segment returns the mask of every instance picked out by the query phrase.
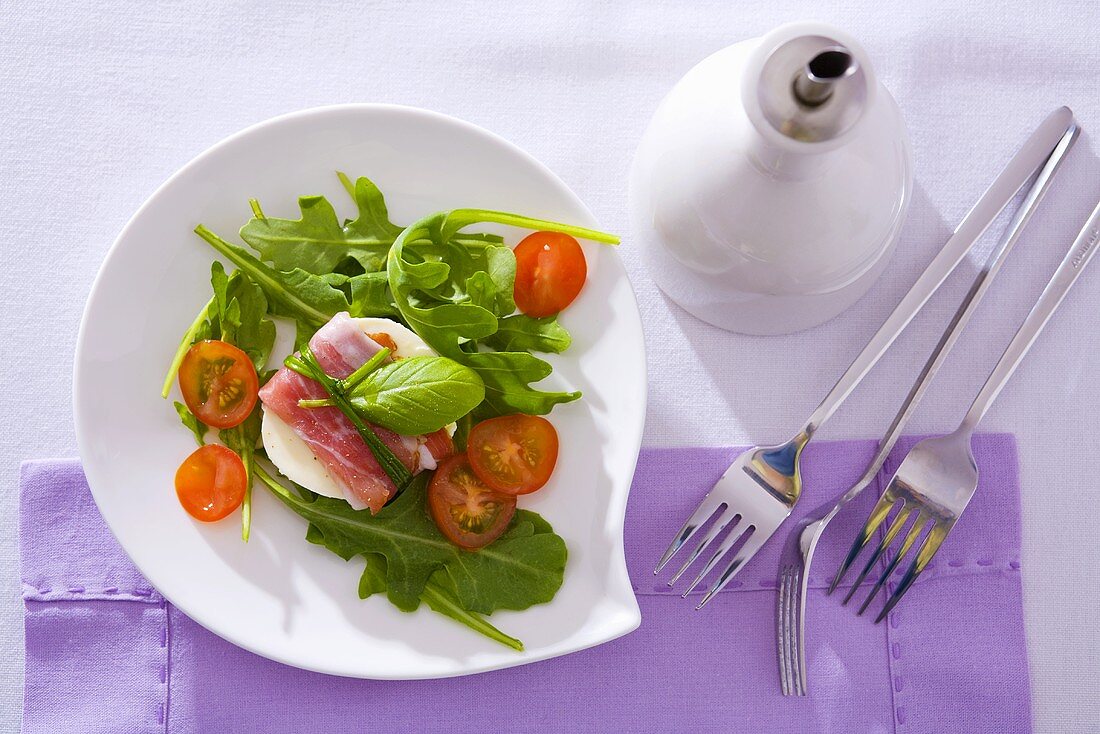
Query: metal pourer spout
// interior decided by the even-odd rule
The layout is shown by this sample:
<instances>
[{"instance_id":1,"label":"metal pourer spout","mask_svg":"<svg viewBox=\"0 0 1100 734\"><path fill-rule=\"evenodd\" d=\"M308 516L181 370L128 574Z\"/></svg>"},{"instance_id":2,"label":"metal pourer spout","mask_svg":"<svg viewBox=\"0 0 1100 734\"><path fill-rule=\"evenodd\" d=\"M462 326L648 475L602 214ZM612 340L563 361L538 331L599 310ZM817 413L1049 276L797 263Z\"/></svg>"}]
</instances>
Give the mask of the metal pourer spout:
<instances>
[{"instance_id":1,"label":"metal pourer spout","mask_svg":"<svg viewBox=\"0 0 1100 734\"><path fill-rule=\"evenodd\" d=\"M821 52L812 59L799 73L794 79L793 92L799 103L810 108L816 108L828 101L832 96L835 84L838 80L850 75L856 70L857 64L850 54L844 48L836 47Z\"/></svg>"},{"instance_id":2,"label":"metal pourer spout","mask_svg":"<svg viewBox=\"0 0 1100 734\"><path fill-rule=\"evenodd\" d=\"M749 81L756 93L756 101L767 124L786 137L803 142L822 143L841 137L855 125L862 116L869 98L870 70L863 68L860 54L832 38L812 34L789 39L770 51L757 72L758 77Z\"/></svg>"}]
</instances>

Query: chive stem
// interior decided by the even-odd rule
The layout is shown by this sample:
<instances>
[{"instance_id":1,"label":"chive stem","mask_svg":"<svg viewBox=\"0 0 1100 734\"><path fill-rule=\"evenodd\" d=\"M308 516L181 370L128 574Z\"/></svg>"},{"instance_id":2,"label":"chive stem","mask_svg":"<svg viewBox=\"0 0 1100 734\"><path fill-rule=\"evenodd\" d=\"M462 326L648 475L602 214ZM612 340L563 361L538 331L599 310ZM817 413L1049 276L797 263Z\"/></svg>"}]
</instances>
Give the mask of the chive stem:
<instances>
[{"instance_id":1,"label":"chive stem","mask_svg":"<svg viewBox=\"0 0 1100 734\"><path fill-rule=\"evenodd\" d=\"M341 387L344 392L350 392L370 374L378 368L391 354L391 350L387 347L383 347L366 362L341 381Z\"/></svg>"}]
</instances>

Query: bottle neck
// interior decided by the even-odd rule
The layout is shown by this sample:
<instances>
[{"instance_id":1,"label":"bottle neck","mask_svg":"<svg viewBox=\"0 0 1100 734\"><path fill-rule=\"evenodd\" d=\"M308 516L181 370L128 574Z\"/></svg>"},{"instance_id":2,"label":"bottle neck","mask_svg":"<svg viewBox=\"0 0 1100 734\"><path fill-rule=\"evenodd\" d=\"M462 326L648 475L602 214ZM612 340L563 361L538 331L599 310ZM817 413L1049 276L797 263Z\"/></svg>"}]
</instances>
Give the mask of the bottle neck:
<instances>
[{"instance_id":1,"label":"bottle neck","mask_svg":"<svg viewBox=\"0 0 1100 734\"><path fill-rule=\"evenodd\" d=\"M757 169L770 178L777 180L797 181L814 179L820 175L831 151L816 152L810 151L792 150L786 147L774 145L765 139L757 130L753 129L750 133L745 153Z\"/></svg>"}]
</instances>

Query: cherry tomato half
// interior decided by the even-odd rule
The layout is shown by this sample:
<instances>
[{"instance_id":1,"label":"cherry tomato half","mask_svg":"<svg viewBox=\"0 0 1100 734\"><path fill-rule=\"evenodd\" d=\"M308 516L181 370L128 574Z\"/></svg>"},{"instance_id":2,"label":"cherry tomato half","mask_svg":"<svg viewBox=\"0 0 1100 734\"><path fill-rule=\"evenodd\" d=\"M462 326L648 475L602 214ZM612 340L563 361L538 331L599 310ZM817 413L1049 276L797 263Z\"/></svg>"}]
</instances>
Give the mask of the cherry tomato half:
<instances>
[{"instance_id":1,"label":"cherry tomato half","mask_svg":"<svg viewBox=\"0 0 1100 734\"><path fill-rule=\"evenodd\" d=\"M467 451L473 471L487 486L496 491L515 495L533 492L545 485L554 470L558 453L558 435L552 424L543 417L518 414L488 419L475 426L469 434Z\"/></svg>"},{"instance_id":2,"label":"cherry tomato half","mask_svg":"<svg viewBox=\"0 0 1100 734\"><path fill-rule=\"evenodd\" d=\"M520 311L531 317L543 317L553 315L563 310L576 298L584 284L587 274L587 264L582 250L577 240L566 234L542 231L531 234L521 241L514 251L517 263L514 291L515 302Z\"/></svg>"},{"instance_id":3,"label":"cherry tomato half","mask_svg":"<svg viewBox=\"0 0 1100 734\"><path fill-rule=\"evenodd\" d=\"M471 469L466 454L457 454L442 462L428 486L428 501L431 514L440 531L453 543L466 550L475 550L489 544L506 530L516 510L515 496L498 493L488 488Z\"/></svg>"},{"instance_id":4,"label":"cherry tomato half","mask_svg":"<svg viewBox=\"0 0 1100 734\"><path fill-rule=\"evenodd\" d=\"M216 340L199 341L192 346L183 359L179 371L179 383L187 408L203 423L216 428L229 428L240 424L248 417L256 403L259 388L256 370L251 360L245 352L227 342Z\"/></svg>"},{"instance_id":5,"label":"cherry tomato half","mask_svg":"<svg viewBox=\"0 0 1100 734\"><path fill-rule=\"evenodd\" d=\"M185 510L197 520L211 522L222 519L242 504L245 495L247 483L247 473L243 462L236 453L221 445L210 444L201 447L189 456L178 469L175 478L175 486L178 498Z\"/></svg>"}]
</instances>

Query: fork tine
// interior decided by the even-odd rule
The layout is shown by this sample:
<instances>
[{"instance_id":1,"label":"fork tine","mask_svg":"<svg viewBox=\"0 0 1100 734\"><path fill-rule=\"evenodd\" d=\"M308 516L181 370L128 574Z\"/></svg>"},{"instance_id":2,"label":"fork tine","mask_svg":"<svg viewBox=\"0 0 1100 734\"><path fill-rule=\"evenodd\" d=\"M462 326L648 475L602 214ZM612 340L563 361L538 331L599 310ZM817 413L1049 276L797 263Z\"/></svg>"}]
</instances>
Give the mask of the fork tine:
<instances>
[{"instance_id":1,"label":"fork tine","mask_svg":"<svg viewBox=\"0 0 1100 734\"><path fill-rule=\"evenodd\" d=\"M792 642L790 634L791 626L791 600L790 596L792 583L790 568L786 567L782 571L780 577L779 593L777 598L778 654L780 666L780 677L782 694L787 697L793 694L794 682L791 662L792 658Z\"/></svg>"},{"instance_id":2,"label":"fork tine","mask_svg":"<svg viewBox=\"0 0 1100 734\"><path fill-rule=\"evenodd\" d=\"M808 581L806 567L802 567L800 577L792 580L792 586L794 593L794 603L790 629L794 656L792 660L792 668L795 678L795 696L806 696L806 659L804 633L804 622L806 585Z\"/></svg>"},{"instance_id":3,"label":"fork tine","mask_svg":"<svg viewBox=\"0 0 1100 734\"><path fill-rule=\"evenodd\" d=\"M910 587L918 575L922 572L943 543L953 526L955 521L951 521L934 525L925 538L913 562L907 570L897 588L887 601L882 610L876 618L875 623L880 623L895 606Z\"/></svg>"},{"instance_id":4,"label":"fork tine","mask_svg":"<svg viewBox=\"0 0 1100 734\"><path fill-rule=\"evenodd\" d=\"M786 682L784 695L795 695L799 687L797 665L797 637L796 630L798 613L797 580L791 568L784 575L780 593L783 615L781 623L783 646L783 664Z\"/></svg>"},{"instance_id":5,"label":"fork tine","mask_svg":"<svg viewBox=\"0 0 1100 734\"><path fill-rule=\"evenodd\" d=\"M658 574L685 543L693 537L707 520L717 512L727 507L726 503L709 503L710 494L708 493L674 538L658 563L654 571L654 575Z\"/></svg>"},{"instance_id":6,"label":"fork tine","mask_svg":"<svg viewBox=\"0 0 1100 734\"><path fill-rule=\"evenodd\" d=\"M779 652L782 691L785 696L805 696L804 656L802 648L801 631L801 592L800 575L797 567L787 566L782 571L778 598Z\"/></svg>"},{"instance_id":7,"label":"fork tine","mask_svg":"<svg viewBox=\"0 0 1100 734\"><path fill-rule=\"evenodd\" d=\"M898 551L879 577L857 612L857 616L861 616L900 562L908 553L910 549L920 536L930 518L922 511L918 516Z\"/></svg>"},{"instance_id":8,"label":"fork tine","mask_svg":"<svg viewBox=\"0 0 1100 734\"><path fill-rule=\"evenodd\" d=\"M756 553L770 537L770 533L764 532L758 527L754 527L754 530L737 552L732 560L696 607L697 611L708 603ZM743 520L739 525L748 525Z\"/></svg>"},{"instance_id":9,"label":"fork tine","mask_svg":"<svg viewBox=\"0 0 1100 734\"><path fill-rule=\"evenodd\" d=\"M705 549L723 529L727 528L731 522L735 521L737 514L730 510L727 506L714 521L702 539L691 553L686 561L674 575L668 580L667 585L671 588L678 580L699 557Z\"/></svg>"},{"instance_id":10,"label":"fork tine","mask_svg":"<svg viewBox=\"0 0 1100 734\"><path fill-rule=\"evenodd\" d=\"M902 504L884 536L865 564L852 586L842 601L842 605L846 605L850 600L883 553L891 544L907 522L912 508L902 500Z\"/></svg>"},{"instance_id":11,"label":"fork tine","mask_svg":"<svg viewBox=\"0 0 1100 734\"><path fill-rule=\"evenodd\" d=\"M895 501L888 491L880 498L870 515L867 522L854 541L845 559L838 569L836 574L827 591L827 595L831 595L842 580L847 571L871 536L877 528L887 516Z\"/></svg>"},{"instance_id":12,"label":"fork tine","mask_svg":"<svg viewBox=\"0 0 1100 734\"><path fill-rule=\"evenodd\" d=\"M680 598L685 598L716 566L721 559L726 555L731 548L751 525L742 518L732 528L720 544L716 552L707 562L701 571L683 593Z\"/></svg>"}]
</instances>

